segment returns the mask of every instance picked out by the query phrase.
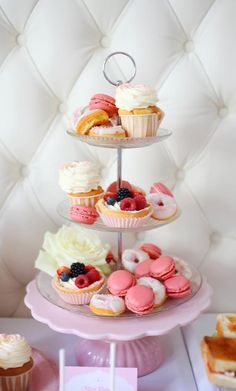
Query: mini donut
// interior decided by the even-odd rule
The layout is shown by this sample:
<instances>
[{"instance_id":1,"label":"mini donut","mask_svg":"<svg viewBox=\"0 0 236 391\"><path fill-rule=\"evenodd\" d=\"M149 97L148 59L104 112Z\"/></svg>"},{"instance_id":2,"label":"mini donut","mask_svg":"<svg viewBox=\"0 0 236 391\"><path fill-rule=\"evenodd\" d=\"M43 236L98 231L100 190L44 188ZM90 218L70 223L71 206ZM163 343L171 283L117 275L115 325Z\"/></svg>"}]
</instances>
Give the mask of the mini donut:
<instances>
[{"instance_id":1,"label":"mini donut","mask_svg":"<svg viewBox=\"0 0 236 391\"><path fill-rule=\"evenodd\" d=\"M166 289L164 285L159 281L154 278L150 277L142 277L137 280L137 284L140 285L148 286L148 287L152 288L153 291L155 296L154 303L154 308L158 308L159 307L165 302L167 298Z\"/></svg>"},{"instance_id":2,"label":"mini donut","mask_svg":"<svg viewBox=\"0 0 236 391\"><path fill-rule=\"evenodd\" d=\"M182 275L188 279L189 280L191 280L192 276L192 272L188 264L188 263L183 260L178 258L174 258L175 264L175 275Z\"/></svg>"},{"instance_id":3,"label":"mini donut","mask_svg":"<svg viewBox=\"0 0 236 391\"><path fill-rule=\"evenodd\" d=\"M74 130L78 133L84 135L88 134L91 128L95 126L107 124L109 120L109 116L108 115L105 111L101 110L92 110L90 111L85 111L78 120L76 124L75 125Z\"/></svg>"},{"instance_id":4,"label":"mini donut","mask_svg":"<svg viewBox=\"0 0 236 391\"><path fill-rule=\"evenodd\" d=\"M109 294L96 294L92 296L89 307L91 311L97 315L104 316L116 316L120 315L125 312L125 304L123 299L117 296L116 296Z\"/></svg>"},{"instance_id":5,"label":"mini donut","mask_svg":"<svg viewBox=\"0 0 236 391\"><path fill-rule=\"evenodd\" d=\"M149 257L147 253L141 250L129 249L125 249L122 255L122 263L124 268L132 273L135 273L136 268L138 264L148 259Z\"/></svg>"},{"instance_id":6,"label":"mini donut","mask_svg":"<svg viewBox=\"0 0 236 391\"><path fill-rule=\"evenodd\" d=\"M177 206L176 202L174 198L166 194L159 192L157 193L153 193L149 194L147 198L152 207L153 207L152 218L163 221L171 218L174 217L177 212Z\"/></svg>"}]
</instances>

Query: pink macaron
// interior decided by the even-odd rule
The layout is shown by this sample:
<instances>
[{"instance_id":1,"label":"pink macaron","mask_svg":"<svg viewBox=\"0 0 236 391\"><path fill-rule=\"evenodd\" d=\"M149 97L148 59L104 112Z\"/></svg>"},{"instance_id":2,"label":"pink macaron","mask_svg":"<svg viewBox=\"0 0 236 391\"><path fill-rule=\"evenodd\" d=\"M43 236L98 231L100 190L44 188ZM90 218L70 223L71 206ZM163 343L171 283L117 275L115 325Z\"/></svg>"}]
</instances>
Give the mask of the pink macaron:
<instances>
[{"instance_id":1,"label":"pink macaron","mask_svg":"<svg viewBox=\"0 0 236 391\"><path fill-rule=\"evenodd\" d=\"M112 97L108 95L104 94L95 94L90 100L89 105L89 109L91 110L96 109L100 109L106 111L109 116L110 117L111 117L118 113L118 110L116 106L115 105L115 99Z\"/></svg>"},{"instance_id":2,"label":"pink macaron","mask_svg":"<svg viewBox=\"0 0 236 391\"><path fill-rule=\"evenodd\" d=\"M164 282L165 288L166 286L167 295L172 298L179 298L183 297L191 292L191 286L190 281L183 276L182 275L178 275L165 280Z\"/></svg>"},{"instance_id":3,"label":"pink macaron","mask_svg":"<svg viewBox=\"0 0 236 391\"><path fill-rule=\"evenodd\" d=\"M136 279L133 274L128 271L124 270L120 270L113 272L109 277L107 281L107 286L109 291L114 295L121 296L121 297L126 295L127 291L136 284Z\"/></svg>"},{"instance_id":4,"label":"pink macaron","mask_svg":"<svg viewBox=\"0 0 236 391\"><path fill-rule=\"evenodd\" d=\"M155 278L162 280L165 280L171 277L175 272L175 263L173 258L169 256L167 256L161 255L158 260L153 261L151 265L150 266L150 275Z\"/></svg>"},{"instance_id":5,"label":"pink macaron","mask_svg":"<svg viewBox=\"0 0 236 391\"><path fill-rule=\"evenodd\" d=\"M125 303L128 309L133 312L139 314L145 314L149 312L153 309L154 305L155 296L152 289L149 287L142 285L136 285L128 290L127 294L125 297Z\"/></svg>"},{"instance_id":6,"label":"pink macaron","mask_svg":"<svg viewBox=\"0 0 236 391\"><path fill-rule=\"evenodd\" d=\"M154 261L152 259L148 259L138 264L135 270L135 277L137 278L146 277L150 276L150 267L151 265Z\"/></svg>"},{"instance_id":7,"label":"pink macaron","mask_svg":"<svg viewBox=\"0 0 236 391\"><path fill-rule=\"evenodd\" d=\"M89 206L78 205L74 205L70 207L70 209L69 214L71 219L78 222L85 224L89 224L90 225L94 223L98 217L98 214L95 208L87 207Z\"/></svg>"},{"instance_id":8,"label":"pink macaron","mask_svg":"<svg viewBox=\"0 0 236 391\"><path fill-rule=\"evenodd\" d=\"M150 258L154 260L160 257L162 253L161 249L157 246L153 244L149 243L145 243L140 246L140 250L141 250L147 253Z\"/></svg>"},{"instance_id":9,"label":"pink macaron","mask_svg":"<svg viewBox=\"0 0 236 391\"><path fill-rule=\"evenodd\" d=\"M150 193L154 193L159 192L170 196L173 197L173 195L171 191L163 184L159 182L158 183L154 183L151 187L150 189Z\"/></svg>"}]
</instances>

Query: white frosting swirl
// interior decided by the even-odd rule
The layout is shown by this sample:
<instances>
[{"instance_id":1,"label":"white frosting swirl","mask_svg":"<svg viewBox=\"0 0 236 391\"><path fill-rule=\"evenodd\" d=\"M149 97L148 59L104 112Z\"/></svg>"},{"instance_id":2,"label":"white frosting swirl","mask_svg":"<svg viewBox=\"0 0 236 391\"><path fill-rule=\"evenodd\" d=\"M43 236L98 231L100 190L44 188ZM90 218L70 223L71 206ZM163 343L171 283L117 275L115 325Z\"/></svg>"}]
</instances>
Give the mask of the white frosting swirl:
<instances>
[{"instance_id":1,"label":"white frosting swirl","mask_svg":"<svg viewBox=\"0 0 236 391\"><path fill-rule=\"evenodd\" d=\"M59 184L63 191L67 193L82 193L97 189L101 178L100 175L100 171L99 166L94 163L90 161L83 161L79 162L75 161L70 163L63 166L59 171Z\"/></svg>"},{"instance_id":2,"label":"white frosting swirl","mask_svg":"<svg viewBox=\"0 0 236 391\"><path fill-rule=\"evenodd\" d=\"M138 84L134 86L129 85L131 84L126 83L119 86L116 90L116 105L118 108L130 111L136 108L147 108L148 106L152 106L156 105L157 97L156 90L147 85L142 84Z\"/></svg>"},{"instance_id":3,"label":"white frosting swirl","mask_svg":"<svg viewBox=\"0 0 236 391\"><path fill-rule=\"evenodd\" d=\"M31 348L27 342L25 338L17 334L10 335L4 334L0 334L0 367L4 369L13 368L17 368L22 366L26 363L30 361L31 355Z\"/></svg>"}]
</instances>

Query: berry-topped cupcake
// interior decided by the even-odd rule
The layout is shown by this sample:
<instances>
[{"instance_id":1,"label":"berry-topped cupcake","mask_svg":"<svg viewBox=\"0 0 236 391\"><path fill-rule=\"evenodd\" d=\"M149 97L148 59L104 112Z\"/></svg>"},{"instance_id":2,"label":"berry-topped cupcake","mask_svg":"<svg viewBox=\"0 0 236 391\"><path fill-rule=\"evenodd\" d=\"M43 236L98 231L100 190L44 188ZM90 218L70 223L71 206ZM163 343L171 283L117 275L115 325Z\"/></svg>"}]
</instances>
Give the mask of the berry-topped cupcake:
<instances>
[{"instance_id":1,"label":"berry-topped cupcake","mask_svg":"<svg viewBox=\"0 0 236 391\"><path fill-rule=\"evenodd\" d=\"M77 305L89 304L90 301L93 294L100 292L103 289L105 281L104 276L96 268L91 265L85 265L79 262L77 262L72 264L70 268L65 266L61 267L57 270L57 274L52 281L52 285L60 297L67 303Z\"/></svg>"},{"instance_id":2,"label":"berry-topped cupcake","mask_svg":"<svg viewBox=\"0 0 236 391\"><path fill-rule=\"evenodd\" d=\"M112 184L105 193L102 199L96 204L96 208L99 214L105 225L110 227L123 228L133 228L138 227L144 224L149 218L152 212L152 207L148 204L145 196L143 192L133 187L127 182L128 187L121 187L116 189L116 185Z\"/></svg>"}]
</instances>

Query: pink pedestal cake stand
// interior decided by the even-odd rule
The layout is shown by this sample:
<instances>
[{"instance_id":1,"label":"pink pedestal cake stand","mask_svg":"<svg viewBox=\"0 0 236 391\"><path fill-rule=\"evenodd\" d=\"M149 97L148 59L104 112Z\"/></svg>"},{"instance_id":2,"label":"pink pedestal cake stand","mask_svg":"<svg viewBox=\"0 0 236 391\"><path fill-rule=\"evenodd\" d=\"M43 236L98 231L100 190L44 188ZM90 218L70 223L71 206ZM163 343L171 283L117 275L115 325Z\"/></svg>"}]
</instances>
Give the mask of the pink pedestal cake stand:
<instances>
[{"instance_id":1,"label":"pink pedestal cake stand","mask_svg":"<svg viewBox=\"0 0 236 391\"><path fill-rule=\"evenodd\" d=\"M117 366L124 367L137 367L139 376L143 376L153 371L159 367L163 359L163 353L160 336L167 333L176 327L180 326L184 326L198 317L198 315L210 305L210 299L212 290L204 277L203 282L198 292L188 301L172 309L155 314L155 316L135 316L132 318L111 318L87 317L82 314L70 312L51 303L41 295L34 280L28 284L25 299L25 303L30 309L34 318L39 321L46 324L54 330L63 333L76 335L82 338L79 342L76 348L76 353L79 365L84 366L109 366L109 342L113 341L117 342Z\"/></svg>"}]
</instances>

